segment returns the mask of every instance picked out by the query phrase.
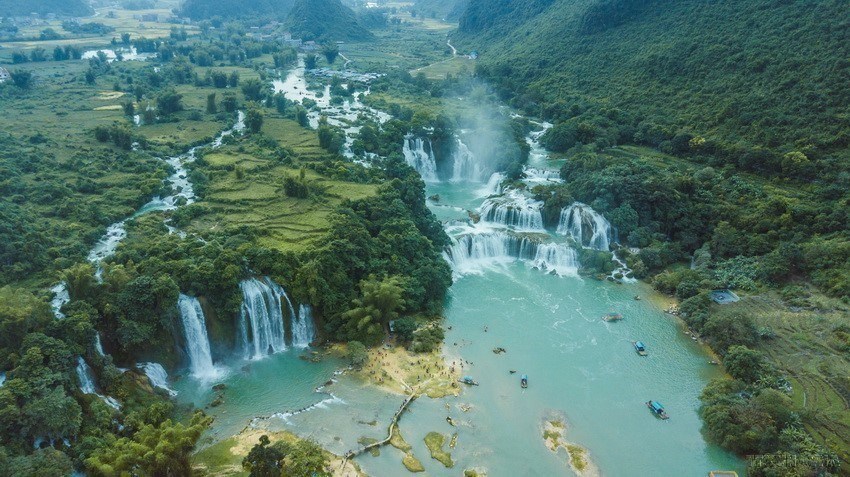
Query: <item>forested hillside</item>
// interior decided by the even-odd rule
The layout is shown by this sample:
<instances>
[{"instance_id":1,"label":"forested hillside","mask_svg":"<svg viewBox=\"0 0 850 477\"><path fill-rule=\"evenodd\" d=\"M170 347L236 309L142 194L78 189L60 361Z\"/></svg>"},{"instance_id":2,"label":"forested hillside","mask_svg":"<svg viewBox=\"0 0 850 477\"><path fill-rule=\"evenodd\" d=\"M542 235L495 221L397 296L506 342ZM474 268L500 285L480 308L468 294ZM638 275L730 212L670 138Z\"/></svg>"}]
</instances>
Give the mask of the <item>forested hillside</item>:
<instances>
[{"instance_id":1,"label":"forested hillside","mask_svg":"<svg viewBox=\"0 0 850 477\"><path fill-rule=\"evenodd\" d=\"M850 75L850 6L841 0L707 2L700 0L669 1L661 0L538 0L534 2L513 2L502 0L473 0L460 21L457 42L482 53L479 70L517 105L561 122L579 116L594 124L611 117L618 131L603 125L609 141L634 140L634 131L622 127L642 124L646 130L637 140L655 146L683 131L703 136L724 159L749 169L778 172L782 153L801 148L810 160L825 160L827 152L847 148L850 138L844 127L850 95L845 86ZM771 149L771 153L739 154L757 145Z\"/></svg>"},{"instance_id":2,"label":"forested hillside","mask_svg":"<svg viewBox=\"0 0 850 477\"><path fill-rule=\"evenodd\" d=\"M308 40L345 40L368 39L372 37L371 33L359 23L353 11L344 5L338 0L296 0L285 22L288 27L293 34Z\"/></svg>"},{"instance_id":3,"label":"forested hillside","mask_svg":"<svg viewBox=\"0 0 850 477\"><path fill-rule=\"evenodd\" d=\"M443 19L447 21L457 21L465 10L469 2L468 0L419 0L410 8L414 11L421 17Z\"/></svg>"},{"instance_id":4,"label":"forested hillside","mask_svg":"<svg viewBox=\"0 0 850 477\"><path fill-rule=\"evenodd\" d=\"M281 17L286 15L293 5L294 0L254 0L248 3L232 2L223 2L216 0L186 0L181 9L181 14L196 20L210 18L216 16L227 18L253 16L274 16Z\"/></svg>"},{"instance_id":5,"label":"forested hillside","mask_svg":"<svg viewBox=\"0 0 850 477\"><path fill-rule=\"evenodd\" d=\"M32 0L24 2L9 0L0 0L0 15L5 16L26 16L32 13L36 13L40 15L45 15L51 13L61 16L87 16L92 14L93 12L87 1L81 0Z\"/></svg>"}]
</instances>

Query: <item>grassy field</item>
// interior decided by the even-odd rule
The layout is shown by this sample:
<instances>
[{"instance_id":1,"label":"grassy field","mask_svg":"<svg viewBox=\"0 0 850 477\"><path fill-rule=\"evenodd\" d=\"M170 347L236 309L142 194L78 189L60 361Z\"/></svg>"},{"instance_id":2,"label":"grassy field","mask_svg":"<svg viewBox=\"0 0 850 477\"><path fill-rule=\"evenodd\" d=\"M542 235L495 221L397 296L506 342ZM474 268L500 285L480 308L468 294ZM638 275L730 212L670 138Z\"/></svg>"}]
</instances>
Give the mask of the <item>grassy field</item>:
<instances>
[{"instance_id":1,"label":"grassy field","mask_svg":"<svg viewBox=\"0 0 850 477\"><path fill-rule=\"evenodd\" d=\"M473 73L475 65L474 61L465 56L457 56L445 60L436 62L429 65L411 70L410 73L415 76L420 73L425 74L426 78L433 80L438 80L445 79L447 75L458 76L467 76Z\"/></svg>"},{"instance_id":2,"label":"grassy field","mask_svg":"<svg viewBox=\"0 0 850 477\"><path fill-rule=\"evenodd\" d=\"M807 309L799 309L786 306L776 294L770 293L743 297L739 303L715 307L715 313L728 313L739 312L752 316L759 327L769 326L777 335L774 339L762 341L760 348L781 371L786 374L793 387L793 398L796 405L803 410L802 416L807 429L823 443L838 454L842 461L844 472L850 471L850 353L839 349L843 345L841 336L837 329L839 325L847 326L850 309L846 304L814 294L809 300L811 304Z\"/></svg>"}]
</instances>

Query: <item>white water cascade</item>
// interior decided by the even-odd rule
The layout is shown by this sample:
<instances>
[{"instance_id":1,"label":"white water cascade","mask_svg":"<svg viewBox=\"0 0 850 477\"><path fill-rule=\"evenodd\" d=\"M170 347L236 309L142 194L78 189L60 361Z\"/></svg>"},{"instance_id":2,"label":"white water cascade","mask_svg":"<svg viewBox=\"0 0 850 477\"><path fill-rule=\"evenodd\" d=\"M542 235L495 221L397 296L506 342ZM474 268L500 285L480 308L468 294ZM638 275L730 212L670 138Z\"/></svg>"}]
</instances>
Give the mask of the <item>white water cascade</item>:
<instances>
[{"instance_id":1,"label":"white water cascade","mask_svg":"<svg viewBox=\"0 0 850 477\"><path fill-rule=\"evenodd\" d=\"M481 182L487 177L489 177L487 169L470 149L462 142L460 138L457 138L455 148L452 155L453 166L451 182Z\"/></svg>"},{"instance_id":2,"label":"white water cascade","mask_svg":"<svg viewBox=\"0 0 850 477\"><path fill-rule=\"evenodd\" d=\"M505 226L521 231L527 231L544 232L542 212L543 203L529 198L520 191L510 190L505 195L486 199L478 210L482 221Z\"/></svg>"},{"instance_id":3,"label":"white water cascade","mask_svg":"<svg viewBox=\"0 0 850 477\"><path fill-rule=\"evenodd\" d=\"M445 250L444 257L451 265L454 272L459 275L472 274L479 274L495 265L503 265L521 260L535 268L565 276L576 276L579 266L577 253L566 244L560 243L543 243L528 237L524 237L501 231L481 233L469 233L457 237L452 245Z\"/></svg>"},{"instance_id":4,"label":"white water cascade","mask_svg":"<svg viewBox=\"0 0 850 477\"><path fill-rule=\"evenodd\" d=\"M493 195L499 195L504 192L504 188L502 185L502 183L506 178L504 174L496 172L491 175L487 182L485 186L479 189L479 193L480 197L487 197Z\"/></svg>"},{"instance_id":5,"label":"white water cascade","mask_svg":"<svg viewBox=\"0 0 850 477\"><path fill-rule=\"evenodd\" d=\"M181 293L178 300L178 306L186 340L186 351L189 357L191 372L196 378L205 379L211 379L216 377L220 374L218 369L213 364L209 341L203 311L197 298L188 296Z\"/></svg>"},{"instance_id":6,"label":"white water cascade","mask_svg":"<svg viewBox=\"0 0 850 477\"><path fill-rule=\"evenodd\" d=\"M6 378L6 373L4 372L0 372L0 387L1 387L5 384Z\"/></svg>"},{"instance_id":7,"label":"white water cascade","mask_svg":"<svg viewBox=\"0 0 850 477\"><path fill-rule=\"evenodd\" d=\"M292 324L292 343L294 347L304 348L308 347L315 338L315 329L311 305L301 304L299 308L297 319L293 319Z\"/></svg>"},{"instance_id":8,"label":"white water cascade","mask_svg":"<svg viewBox=\"0 0 850 477\"><path fill-rule=\"evenodd\" d=\"M79 382L81 391L85 394L95 394L109 406L116 410L120 409L120 404L118 401L111 397L98 394L95 385L92 370L81 356L78 356L77 363L76 372Z\"/></svg>"},{"instance_id":9,"label":"white water cascade","mask_svg":"<svg viewBox=\"0 0 850 477\"><path fill-rule=\"evenodd\" d=\"M243 348L246 358L258 359L268 354L280 352L286 350L284 320L282 303L284 298L289 308L290 317L294 314L291 303L282 288L266 277L261 281L256 278L240 281L240 288L243 294L243 300L240 319L240 331Z\"/></svg>"},{"instance_id":10,"label":"white water cascade","mask_svg":"<svg viewBox=\"0 0 850 477\"><path fill-rule=\"evenodd\" d=\"M240 287L243 293L243 302L240 320L240 336L242 348L246 358L255 359L287 349L285 327L287 317L290 325L291 345L300 348L307 347L315 338L315 328L312 316L312 309L308 304L300 305L297 313L285 290L269 278L265 277L261 279L253 278L241 282Z\"/></svg>"},{"instance_id":11,"label":"white water cascade","mask_svg":"<svg viewBox=\"0 0 850 477\"><path fill-rule=\"evenodd\" d=\"M405 137L403 149L403 154L407 164L414 168L420 175L425 182L439 182L437 174L436 160L430 140L424 140L411 135Z\"/></svg>"},{"instance_id":12,"label":"white water cascade","mask_svg":"<svg viewBox=\"0 0 850 477\"><path fill-rule=\"evenodd\" d=\"M608 251L611 243L611 225L603 216L588 206L579 202L576 202L562 210L557 230L557 234L569 236L582 246L598 250Z\"/></svg>"},{"instance_id":13,"label":"white water cascade","mask_svg":"<svg viewBox=\"0 0 850 477\"><path fill-rule=\"evenodd\" d=\"M168 376L163 366L158 363L151 362L137 363L137 367L143 371L148 378L152 386L167 391L170 396L176 396L177 392L170 388L168 384Z\"/></svg>"},{"instance_id":14,"label":"white water cascade","mask_svg":"<svg viewBox=\"0 0 850 477\"><path fill-rule=\"evenodd\" d=\"M105 356L101 341L100 334L96 332L95 339L95 351L101 356Z\"/></svg>"}]
</instances>

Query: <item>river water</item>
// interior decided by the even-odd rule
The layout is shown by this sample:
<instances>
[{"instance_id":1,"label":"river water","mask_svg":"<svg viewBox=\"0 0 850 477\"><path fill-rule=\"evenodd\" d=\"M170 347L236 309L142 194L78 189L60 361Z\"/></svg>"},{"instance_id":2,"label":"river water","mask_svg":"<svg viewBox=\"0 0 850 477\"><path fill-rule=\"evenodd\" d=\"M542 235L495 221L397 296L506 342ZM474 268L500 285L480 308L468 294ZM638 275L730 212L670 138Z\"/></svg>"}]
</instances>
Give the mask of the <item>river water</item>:
<instances>
[{"instance_id":1,"label":"river water","mask_svg":"<svg viewBox=\"0 0 850 477\"><path fill-rule=\"evenodd\" d=\"M488 476L531 476L572 475L564 452L552 453L543 444L543 420L558 418L567 422L567 439L588 449L592 460L604 475L701 476L718 469L744 471L742 461L703 440L698 412L700 389L720 372L703 349L685 335L677 319L663 313L649 286L638 283L617 283L578 277L574 272L543 273L532 261L503 256L455 267L455 283L450 290L445 309L447 334L443 350L449 361L464 361L464 373L473 376L481 385L464 389L460 396L433 400L424 397L413 403L400 422L400 431L425 467L425 475L457 476L466 468L485 468ZM337 455L358 447L358 438L385 438L386 426L404 397L387 393L336 371L346 364L330 358L314 364L304 359L305 351L292 349L257 360L233 360L224 391L217 393L186 376L175 384L179 401L204 407L220 393L224 404L207 410L216 420L205 444L235 434L247 425L289 431L314 439ZM490 194L500 192L495 180L490 184L458 181L428 183L427 195L439 194L440 200L428 204L452 236L499 231L499 224L470 224L467 211L478 209ZM377 476L406 475L400 450L385 446L377 457L366 454L355 459L367 473ZM532 149L527 181L531 184L557 180L557 162L551 161L536 139L547 124L538 124L541 130L528 136ZM450 450L456 465L450 470L431 458L423 438L430 431L457 436L457 447ZM301 67L274 86L295 101L309 96ZM357 102L335 107L318 97L320 106L342 126L353 108L379 119L386 118ZM664 422L651 415L644 402L651 399L663 402L671 418ZM538 233L544 242L569 246L552 229ZM637 356L631 341L642 340L648 347L649 357ZM621 313L626 319L613 324L600 319L611 312ZM521 374L529 375L530 386L523 390L518 379ZM492 353L495 347L504 347L505 354ZM458 427L446 422L450 415Z\"/></svg>"}]
</instances>

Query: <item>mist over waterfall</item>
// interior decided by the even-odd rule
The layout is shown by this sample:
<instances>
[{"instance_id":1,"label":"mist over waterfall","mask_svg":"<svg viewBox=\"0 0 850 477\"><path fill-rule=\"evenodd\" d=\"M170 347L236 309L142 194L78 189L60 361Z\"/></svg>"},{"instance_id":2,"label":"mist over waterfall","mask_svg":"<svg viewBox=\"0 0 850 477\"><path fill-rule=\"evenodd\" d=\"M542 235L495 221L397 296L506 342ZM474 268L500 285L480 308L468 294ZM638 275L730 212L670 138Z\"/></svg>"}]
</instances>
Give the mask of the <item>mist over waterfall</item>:
<instances>
[{"instance_id":1,"label":"mist over waterfall","mask_svg":"<svg viewBox=\"0 0 850 477\"><path fill-rule=\"evenodd\" d=\"M299 308L297 319L293 319L292 324L292 345L296 347L305 348L315 339L315 328L310 305L302 304Z\"/></svg>"},{"instance_id":2,"label":"mist over waterfall","mask_svg":"<svg viewBox=\"0 0 850 477\"><path fill-rule=\"evenodd\" d=\"M529 198L519 191L512 190L503 196L490 198L484 201L479 210L480 216L483 221L506 226L522 231L544 231L542 212L543 203Z\"/></svg>"},{"instance_id":3,"label":"mist over waterfall","mask_svg":"<svg viewBox=\"0 0 850 477\"><path fill-rule=\"evenodd\" d=\"M291 345L302 348L308 346L315 338L315 329L312 316L312 311L309 305L300 305L297 313L285 290L267 276L261 279L255 278L244 280L239 284L243 294L243 303L240 316L240 340L244 356L249 359L257 359L267 355L286 350L286 321L290 324Z\"/></svg>"},{"instance_id":4,"label":"mist over waterfall","mask_svg":"<svg viewBox=\"0 0 850 477\"><path fill-rule=\"evenodd\" d=\"M507 264L519 260L523 261L535 268L565 276L576 276L579 266L577 253L566 244L560 243L542 243L532 238L520 236L504 231L481 233L471 233L459 236L444 252L444 256L457 274L479 274L494 265Z\"/></svg>"},{"instance_id":5,"label":"mist over waterfall","mask_svg":"<svg viewBox=\"0 0 850 477\"><path fill-rule=\"evenodd\" d=\"M406 136L404 141L403 154L407 164L414 168L420 175L425 182L439 182L437 171L436 160L430 140L425 140L412 136Z\"/></svg>"},{"instance_id":6,"label":"mist over waterfall","mask_svg":"<svg viewBox=\"0 0 850 477\"><path fill-rule=\"evenodd\" d=\"M608 252L612 239L612 229L610 224L604 217L589 206L580 202L576 202L562 210L556 232L561 235L569 236L582 246Z\"/></svg>"},{"instance_id":7,"label":"mist over waterfall","mask_svg":"<svg viewBox=\"0 0 850 477\"><path fill-rule=\"evenodd\" d=\"M197 378L213 378L218 375L218 371L213 364L209 341L203 311L197 298L188 296L181 293L178 300L178 307L186 340L186 351L189 357L191 373Z\"/></svg>"}]
</instances>

